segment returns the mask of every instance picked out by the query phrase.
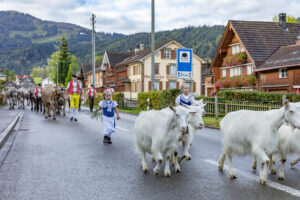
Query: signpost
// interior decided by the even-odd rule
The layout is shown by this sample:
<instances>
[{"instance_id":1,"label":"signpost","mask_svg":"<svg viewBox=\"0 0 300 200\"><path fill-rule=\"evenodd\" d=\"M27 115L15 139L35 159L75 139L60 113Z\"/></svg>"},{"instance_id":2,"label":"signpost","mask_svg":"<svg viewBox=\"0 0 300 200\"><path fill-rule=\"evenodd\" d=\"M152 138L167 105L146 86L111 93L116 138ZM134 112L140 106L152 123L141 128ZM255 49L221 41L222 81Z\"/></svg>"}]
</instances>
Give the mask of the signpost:
<instances>
[{"instance_id":1,"label":"signpost","mask_svg":"<svg viewBox=\"0 0 300 200\"><path fill-rule=\"evenodd\" d=\"M192 55L193 57L192 49L177 49L177 78L184 79L192 79Z\"/></svg>"}]
</instances>

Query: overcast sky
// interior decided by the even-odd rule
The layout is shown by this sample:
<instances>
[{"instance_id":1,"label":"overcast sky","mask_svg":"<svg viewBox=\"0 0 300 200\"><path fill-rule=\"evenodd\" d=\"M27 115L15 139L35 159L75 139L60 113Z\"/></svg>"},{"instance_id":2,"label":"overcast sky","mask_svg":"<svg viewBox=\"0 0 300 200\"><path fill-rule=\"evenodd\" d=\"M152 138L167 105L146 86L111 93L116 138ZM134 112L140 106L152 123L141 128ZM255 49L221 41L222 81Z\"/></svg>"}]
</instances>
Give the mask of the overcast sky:
<instances>
[{"instance_id":1,"label":"overcast sky","mask_svg":"<svg viewBox=\"0 0 300 200\"><path fill-rule=\"evenodd\" d=\"M138 32L150 32L151 26L151 0L0 0L0 10L15 10L21 12L30 14L41 19L60 22L67 22L90 28L90 18L92 13L96 14L96 31L115 32L127 34ZM180 28L190 25L197 26L206 24L207 25L221 24L225 25L229 19L242 20L248 20L271 21L273 16L281 12L285 12L296 17L300 17L300 0L156 0L155 4L156 14L156 23L155 27L156 31Z\"/></svg>"}]
</instances>

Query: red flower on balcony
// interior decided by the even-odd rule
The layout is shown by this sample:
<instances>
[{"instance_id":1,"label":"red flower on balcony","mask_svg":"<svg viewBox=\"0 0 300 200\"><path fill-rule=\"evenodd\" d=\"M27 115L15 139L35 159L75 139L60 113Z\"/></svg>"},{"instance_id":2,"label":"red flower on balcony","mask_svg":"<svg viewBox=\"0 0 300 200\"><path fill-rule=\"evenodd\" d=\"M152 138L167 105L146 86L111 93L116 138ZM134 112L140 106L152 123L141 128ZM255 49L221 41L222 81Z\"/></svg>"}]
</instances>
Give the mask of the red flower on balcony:
<instances>
[{"instance_id":1,"label":"red flower on balcony","mask_svg":"<svg viewBox=\"0 0 300 200\"><path fill-rule=\"evenodd\" d=\"M223 78L221 78L219 84L220 82L220 88L237 88L241 87L254 86L255 84L255 77L252 75L244 75L242 76L236 76L228 78L227 77Z\"/></svg>"}]
</instances>

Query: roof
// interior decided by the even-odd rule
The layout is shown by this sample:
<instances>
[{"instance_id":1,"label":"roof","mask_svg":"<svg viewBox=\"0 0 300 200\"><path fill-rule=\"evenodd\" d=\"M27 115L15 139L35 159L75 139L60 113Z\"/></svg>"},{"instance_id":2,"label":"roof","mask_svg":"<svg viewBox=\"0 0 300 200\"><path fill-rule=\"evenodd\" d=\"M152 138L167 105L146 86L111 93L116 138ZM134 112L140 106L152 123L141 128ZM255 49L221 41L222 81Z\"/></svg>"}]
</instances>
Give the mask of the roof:
<instances>
[{"instance_id":1,"label":"roof","mask_svg":"<svg viewBox=\"0 0 300 200\"><path fill-rule=\"evenodd\" d=\"M110 51L106 51L111 68L112 67L116 65L118 63L129 57L135 53L133 52L126 52Z\"/></svg>"},{"instance_id":2,"label":"roof","mask_svg":"<svg viewBox=\"0 0 300 200\"><path fill-rule=\"evenodd\" d=\"M145 49L140 51L125 59L121 62L116 65L118 66L123 65L135 62L145 57L146 56L151 53L151 47L149 47ZM156 45L155 46L155 50L157 50L169 43L173 41L176 41L172 39L173 40L168 40L164 42L160 43Z\"/></svg>"},{"instance_id":3,"label":"roof","mask_svg":"<svg viewBox=\"0 0 300 200\"><path fill-rule=\"evenodd\" d=\"M92 63L82 63L81 65L83 72L84 76L86 73L92 72ZM96 68L95 70L97 70L101 68L101 64L96 63L95 69Z\"/></svg>"},{"instance_id":4,"label":"roof","mask_svg":"<svg viewBox=\"0 0 300 200\"><path fill-rule=\"evenodd\" d=\"M279 47L288 45L295 44L296 38L299 34L300 30L300 24L292 23L286 23L287 31L284 31L278 22L271 22L249 21L241 21L229 20L241 41L245 46L254 61L258 63L262 63L264 61L274 53Z\"/></svg>"},{"instance_id":5,"label":"roof","mask_svg":"<svg viewBox=\"0 0 300 200\"><path fill-rule=\"evenodd\" d=\"M300 45L288 45L290 46L285 46L281 47L276 51L275 51L273 55L266 60L262 65L258 67L256 71L260 71L264 70L280 68L280 67L293 66L300 66Z\"/></svg>"},{"instance_id":6,"label":"roof","mask_svg":"<svg viewBox=\"0 0 300 200\"><path fill-rule=\"evenodd\" d=\"M26 75L19 75L21 76L17 76L20 82L22 82L24 79L29 78L34 84L34 80L33 77Z\"/></svg>"},{"instance_id":7,"label":"roof","mask_svg":"<svg viewBox=\"0 0 300 200\"><path fill-rule=\"evenodd\" d=\"M202 76L208 76L212 75L212 73L210 69L210 65L206 64L205 63L202 67L201 72Z\"/></svg>"}]
</instances>

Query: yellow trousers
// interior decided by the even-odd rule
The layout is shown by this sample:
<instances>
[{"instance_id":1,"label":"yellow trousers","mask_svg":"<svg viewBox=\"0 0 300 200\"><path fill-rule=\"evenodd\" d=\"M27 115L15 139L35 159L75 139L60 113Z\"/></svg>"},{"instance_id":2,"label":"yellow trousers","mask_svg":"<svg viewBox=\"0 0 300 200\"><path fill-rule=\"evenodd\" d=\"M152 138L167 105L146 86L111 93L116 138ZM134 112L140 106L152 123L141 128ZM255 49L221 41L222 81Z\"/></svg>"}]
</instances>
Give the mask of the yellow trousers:
<instances>
[{"instance_id":1,"label":"yellow trousers","mask_svg":"<svg viewBox=\"0 0 300 200\"><path fill-rule=\"evenodd\" d=\"M80 94L79 94L73 93L75 94L69 95L70 101L70 107L72 110L75 106L75 109L78 109L79 107Z\"/></svg>"}]
</instances>

